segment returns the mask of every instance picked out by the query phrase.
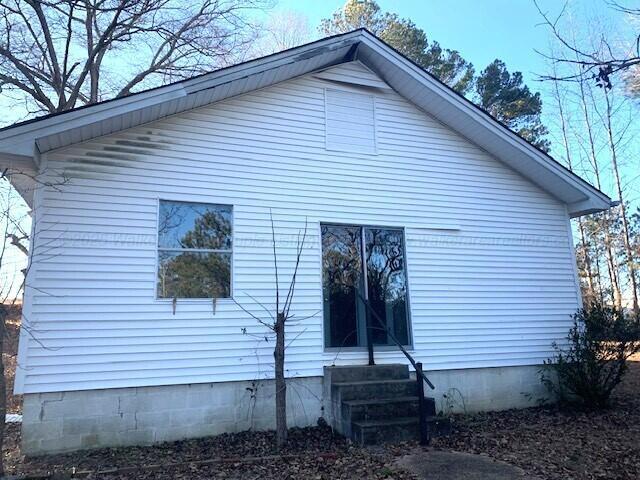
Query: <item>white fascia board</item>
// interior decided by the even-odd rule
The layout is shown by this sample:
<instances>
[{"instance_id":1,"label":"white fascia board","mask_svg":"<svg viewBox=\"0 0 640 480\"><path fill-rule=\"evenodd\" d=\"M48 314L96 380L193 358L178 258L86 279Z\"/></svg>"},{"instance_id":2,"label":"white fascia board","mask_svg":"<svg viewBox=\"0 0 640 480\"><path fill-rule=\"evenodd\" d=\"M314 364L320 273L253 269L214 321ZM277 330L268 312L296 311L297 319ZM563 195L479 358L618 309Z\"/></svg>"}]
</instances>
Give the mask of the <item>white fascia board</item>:
<instances>
[{"instance_id":1,"label":"white fascia board","mask_svg":"<svg viewBox=\"0 0 640 480\"><path fill-rule=\"evenodd\" d=\"M131 110L155 105L187 95L182 85L171 85L166 89L158 89L147 92L70 111L24 124L0 132L0 154L27 155L32 155L34 146L37 139L109 118Z\"/></svg>"}]
</instances>

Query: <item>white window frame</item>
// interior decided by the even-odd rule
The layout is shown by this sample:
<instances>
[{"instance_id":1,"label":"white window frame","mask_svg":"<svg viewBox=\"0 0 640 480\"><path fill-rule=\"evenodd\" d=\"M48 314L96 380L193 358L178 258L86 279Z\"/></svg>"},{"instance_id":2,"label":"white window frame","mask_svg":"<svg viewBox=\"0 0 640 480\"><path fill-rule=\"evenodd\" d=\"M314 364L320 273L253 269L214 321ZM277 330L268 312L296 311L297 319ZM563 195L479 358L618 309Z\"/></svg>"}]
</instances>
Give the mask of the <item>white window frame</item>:
<instances>
[{"instance_id":1,"label":"white window frame","mask_svg":"<svg viewBox=\"0 0 640 480\"><path fill-rule=\"evenodd\" d=\"M380 224L375 223L345 222L321 219L318 223L318 227L317 232L320 243L318 255L318 262L320 273L320 295L322 300L324 294L323 289L324 276L323 263L322 236L322 226L326 225L331 226L353 227L360 228L363 235L362 240L364 243L364 229L388 229L401 231L403 239L404 264L406 283L406 300L408 345L402 345L408 352L415 352L415 343L413 327L413 319L411 307L410 276L406 227L404 225ZM322 336L323 352L334 354L334 352L362 352L367 350L367 346L343 347L332 347L327 345L326 340L326 326L324 313L324 303L321 299L322 325ZM397 351L400 349L395 345L375 345L376 351ZM362 271L366 276L366 268Z\"/></svg>"},{"instance_id":2,"label":"white window frame","mask_svg":"<svg viewBox=\"0 0 640 480\"><path fill-rule=\"evenodd\" d=\"M155 247L156 251L155 260L154 283L153 285L155 301L162 303L173 302L174 297L160 297L158 294L158 273L160 265L159 257L160 251L177 251L209 253L230 253L230 264L229 297L175 297L182 303L199 303L215 301L232 301L234 294L234 260L235 224L234 206L231 204L219 203L215 202L181 198L163 197L158 197L156 203L156 232ZM229 207L231 210L231 249L191 249L169 248L159 246L159 238L160 206L161 202L196 204Z\"/></svg>"}]
</instances>

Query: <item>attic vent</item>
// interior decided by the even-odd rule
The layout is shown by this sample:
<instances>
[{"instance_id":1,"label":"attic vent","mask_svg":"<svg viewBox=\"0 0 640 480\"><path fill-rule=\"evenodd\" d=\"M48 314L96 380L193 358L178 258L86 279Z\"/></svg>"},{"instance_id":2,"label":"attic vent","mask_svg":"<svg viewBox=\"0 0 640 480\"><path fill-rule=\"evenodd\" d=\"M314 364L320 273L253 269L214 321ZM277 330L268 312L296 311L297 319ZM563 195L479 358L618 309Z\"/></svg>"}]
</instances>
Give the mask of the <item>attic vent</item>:
<instances>
[{"instance_id":1,"label":"attic vent","mask_svg":"<svg viewBox=\"0 0 640 480\"><path fill-rule=\"evenodd\" d=\"M341 90L325 89L326 146L327 150L333 150L364 153L376 153L375 118L375 96Z\"/></svg>"}]
</instances>

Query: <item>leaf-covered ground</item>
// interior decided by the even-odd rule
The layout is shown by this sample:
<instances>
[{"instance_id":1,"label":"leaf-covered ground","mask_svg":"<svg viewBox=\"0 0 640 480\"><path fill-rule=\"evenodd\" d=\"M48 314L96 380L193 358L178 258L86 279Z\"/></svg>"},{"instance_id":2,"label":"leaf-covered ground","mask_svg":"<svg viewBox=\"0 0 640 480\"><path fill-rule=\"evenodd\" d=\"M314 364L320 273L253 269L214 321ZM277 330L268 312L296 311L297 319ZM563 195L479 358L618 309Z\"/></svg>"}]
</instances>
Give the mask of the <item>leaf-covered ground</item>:
<instances>
[{"instance_id":1,"label":"leaf-covered ground","mask_svg":"<svg viewBox=\"0 0 640 480\"><path fill-rule=\"evenodd\" d=\"M546 479L570 480L605 479L640 479L640 361L631 362L631 368L623 383L615 393L611 408L602 412L570 412L539 408L481 414L457 419L455 434L449 437L437 439L433 442L433 447L487 455L520 467L530 474Z\"/></svg>"},{"instance_id":2,"label":"leaf-covered ground","mask_svg":"<svg viewBox=\"0 0 640 480\"><path fill-rule=\"evenodd\" d=\"M49 471L69 471L72 467L79 471L103 471L119 467L148 466L139 470L113 473L92 474L88 477L114 480L129 479L182 479L199 480L215 478L234 479L279 479L411 479L416 478L393 465L395 459L394 448L367 450L348 444L343 438L333 435L328 427L291 429L289 447L281 453L284 458L276 458L273 432L248 432L163 444L151 447L139 447L96 450L28 459L22 458L15 446L19 436L18 430L12 426L10 433L9 451L5 451L5 459L9 453L7 473L43 473ZM154 465L192 461L195 463L157 469ZM228 459L223 462L208 464L197 463L220 458Z\"/></svg>"}]
</instances>

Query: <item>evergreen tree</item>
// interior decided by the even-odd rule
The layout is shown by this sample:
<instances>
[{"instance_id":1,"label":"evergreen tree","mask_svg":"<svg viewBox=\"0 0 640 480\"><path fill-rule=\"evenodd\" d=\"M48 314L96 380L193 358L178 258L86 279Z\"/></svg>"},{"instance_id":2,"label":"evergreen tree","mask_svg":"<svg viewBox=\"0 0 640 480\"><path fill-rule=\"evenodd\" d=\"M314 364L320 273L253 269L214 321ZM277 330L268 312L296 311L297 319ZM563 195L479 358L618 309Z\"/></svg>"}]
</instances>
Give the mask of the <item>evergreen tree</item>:
<instances>
[{"instance_id":1,"label":"evergreen tree","mask_svg":"<svg viewBox=\"0 0 640 480\"><path fill-rule=\"evenodd\" d=\"M549 151L549 142L544 137L548 131L541 121L542 101L539 93L532 93L524 83L521 72L510 73L507 69L505 64L500 60L496 59L483 70L476 80L477 103L490 114L531 143L545 151Z\"/></svg>"},{"instance_id":2,"label":"evergreen tree","mask_svg":"<svg viewBox=\"0 0 640 480\"><path fill-rule=\"evenodd\" d=\"M382 13L377 3L372 0L347 0L344 7L335 12L331 18L323 19L319 28L321 33L325 35L332 35L346 32L360 28L365 28L451 87L462 94L468 93L473 86L474 69L472 64L468 62L455 50L444 49L435 41L428 42L426 33L415 25L411 20L401 18L396 14L387 12Z\"/></svg>"},{"instance_id":3,"label":"evergreen tree","mask_svg":"<svg viewBox=\"0 0 640 480\"><path fill-rule=\"evenodd\" d=\"M528 87L523 84L521 72L509 73L503 61L497 60L490 64L476 80L473 65L462 57L458 51L442 48L437 41L429 41L425 32L408 19L401 18L395 13L381 12L379 5L373 0L347 0L344 6L333 14L331 18L323 19L320 25L320 32L325 35L332 35L346 32L359 28L365 28L419 65L444 83L463 95L472 95L479 105L504 124L524 138L545 151L549 151L549 142L544 138L548 131L540 121L542 103L539 93L531 93Z\"/></svg>"}]
</instances>

